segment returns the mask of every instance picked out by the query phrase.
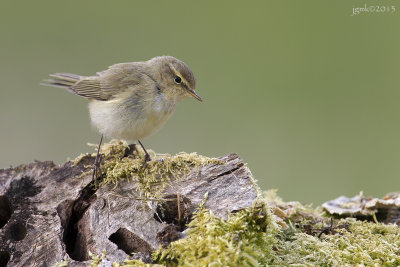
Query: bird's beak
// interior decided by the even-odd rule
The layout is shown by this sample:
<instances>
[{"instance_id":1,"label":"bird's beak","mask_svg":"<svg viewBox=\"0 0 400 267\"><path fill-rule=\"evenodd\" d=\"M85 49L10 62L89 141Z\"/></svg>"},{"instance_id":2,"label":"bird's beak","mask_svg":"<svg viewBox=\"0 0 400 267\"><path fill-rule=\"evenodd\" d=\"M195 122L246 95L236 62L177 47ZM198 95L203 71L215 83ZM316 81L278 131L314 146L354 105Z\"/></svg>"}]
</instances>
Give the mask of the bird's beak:
<instances>
[{"instance_id":1,"label":"bird's beak","mask_svg":"<svg viewBox=\"0 0 400 267\"><path fill-rule=\"evenodd\" d=\"M195 98L201 102L203 101L201 97L198 95L197 95L195 91L190 89L187 89L188 93Z\"/></svg>"}]
</instances>

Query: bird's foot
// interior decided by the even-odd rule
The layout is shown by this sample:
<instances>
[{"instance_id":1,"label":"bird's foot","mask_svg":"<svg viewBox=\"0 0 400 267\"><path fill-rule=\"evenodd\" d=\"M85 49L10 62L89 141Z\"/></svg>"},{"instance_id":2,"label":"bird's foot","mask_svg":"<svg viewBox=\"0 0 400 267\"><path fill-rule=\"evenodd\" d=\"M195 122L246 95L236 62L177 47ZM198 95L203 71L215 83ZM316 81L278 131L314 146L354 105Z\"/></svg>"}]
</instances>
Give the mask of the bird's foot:
<instances>
[{"instance_id":1,"label":"bird's foot","mask_svg":"<svg viewBox=\"0 0 400 267\"><path fill-rule=\"evenodd\" d=\"M97 182L98 175L100 171L100 168L102 157L101 153L100 155L100 150L103 137L103 135L102 135L100 140L98 148L97 153L94 164L92 177L92 181L96 189L97 187L98 189L98 180Z\"/></svg>"},{"instance_id":2,"label":"bird's foot","mask_svg":"<svg viewBox=\"0 0 400 267\"><path fill-rule=\"evenodd\" d=\"M150 160L151 162L151 158L150 155L146 152L144 160L142 167L144 170L147 166L147 164Z\"/></svg>"}]
</instances>

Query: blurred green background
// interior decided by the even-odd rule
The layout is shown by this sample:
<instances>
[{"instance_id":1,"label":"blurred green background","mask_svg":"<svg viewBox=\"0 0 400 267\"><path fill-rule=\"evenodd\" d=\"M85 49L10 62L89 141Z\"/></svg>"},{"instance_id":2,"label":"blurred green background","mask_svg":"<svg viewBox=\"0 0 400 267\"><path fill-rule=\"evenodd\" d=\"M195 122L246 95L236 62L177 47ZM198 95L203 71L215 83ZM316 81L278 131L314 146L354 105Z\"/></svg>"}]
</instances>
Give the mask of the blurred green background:
<instances>
[{"instance_id":1,"label":"blurred green background","mask_svg":"<svg viewBox=\"0 0 400 267\"><path fill-rule=\"evenodd\" d=\"M197 91L205 101L201 103L189 98L181 103L174 115L161 131L149 138L142 140L146 146L160 153L196 152L210 156L221 156L235 151L245 160L263 189L276 188L283 199L318 204L341 195L353 196L361 190L367 195L381 196L388 192L400 190L400 18L400 6L397 1L135 1L14 1L2 0L0 4L0 149L0 168L38 160L54 160L57 164L91 150L85 143L97 143L100 135L91 127L87 111L87 101L61 89L39 86L48 73L63 72L91 75L114 63L144 60L160 55L172 55L184 61L191 67L197 78ZM365 5L395 6L395 13L366 13L351 17L354 7Z\"/></svg>"}]
</instances>

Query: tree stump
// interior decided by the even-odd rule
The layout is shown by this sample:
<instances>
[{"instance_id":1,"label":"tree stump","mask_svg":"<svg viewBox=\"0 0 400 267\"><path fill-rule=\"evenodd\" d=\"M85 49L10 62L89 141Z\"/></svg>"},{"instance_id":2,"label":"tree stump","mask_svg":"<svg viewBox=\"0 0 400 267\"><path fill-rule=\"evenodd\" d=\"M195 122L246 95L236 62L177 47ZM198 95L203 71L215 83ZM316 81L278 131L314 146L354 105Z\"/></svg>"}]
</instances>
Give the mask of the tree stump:
<instances>
[{"instance_id":1,"label":"tree stump","mask_svg":"<svg viewBox=\"0 0 400 267\"><path fill-rule=\"evenodd\" d=\"M137 183L126 179L116 184L107 184L98 188L94 185L90 171L93 167L94 155L83 156L78 162L69 161L57 167L53 162L38 162L0 170L0 266L53 266L58 263L69 259L71 266L88 266L89 253L100 254L105 250L110 261L122 261L134 253L134 257L139 258L145 262L152 262L151 253L161 245L165 245L185 236L185 226L191 219L192 214L208 193L204 206L221 218L226 218L228 213L250 206L257 197L257 190L250 173L238 155L231 154L218 159L221 163L212 163L202 166L189 166L189 170L184 178L170 177L168 184L163 190L161 199L147 199L138 193ZM132 153L125 153L124 157L132 157Z\"/></svg>"}]
</instances>

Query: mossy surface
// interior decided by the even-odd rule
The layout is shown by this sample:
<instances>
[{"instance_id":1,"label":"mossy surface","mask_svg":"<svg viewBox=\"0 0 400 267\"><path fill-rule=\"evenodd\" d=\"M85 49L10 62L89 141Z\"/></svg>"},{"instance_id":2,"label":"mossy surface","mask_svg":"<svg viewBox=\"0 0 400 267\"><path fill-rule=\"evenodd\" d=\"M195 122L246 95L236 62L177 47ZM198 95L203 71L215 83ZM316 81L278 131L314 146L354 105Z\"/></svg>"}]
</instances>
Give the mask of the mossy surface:
<instances>
[{"instance_id":1,"label":"mossy surface","mask_svg":"<svg viewBox=\"0 0 400 267\"><path fill-rule=\"evenodd\" d=\"M395 225L386 225L379 223L360 221L351 218L338 220L336 224L343 227L338 227L331 232L320 236L309 234L298 229L289 229L283 230L274 223L273 218L264 205L249 208L231 215L226 221L216 217L209 211L203 208L197 211L192 222L190 223L186 238L173 242L167 247L155 251L153 256L156 264L146 264L137 260L129 260L112 266L356 266L400 266L400 229ZM91 266L98 266L99 261L97 257ZM324 223L314 225L319 229Z\"/></svg>"},{"instance_id":2,"label":"mossy surface","mask_svg":"<svg viewBox=\"0 0 400 267\"><path fill-rule=\"evenodd\" d=\"M297 202L284 203L273 191L261 194L253 206L229 215L227 221L216 217L202 205L193 215L193 220L189 223L185 238L176 241L165 247L161 247L153 253L154 264L146 264L138 260L127 260L120 263L113 263L113 266L355 266L400 266L400 231L398 226L358 220L352 218L334 219L324 216L321 208L312 209ZM157 155L151 151L152 161L143 169L144 156L142 151L136 151L130 156L126 155L129 148L125 143L114 141L113 143L105 145L102 150L104 157L101 171L103 178L101 185L112 184L116 186L123 180L135 182L142 198L162 198L161 193L172 179L183 179L193 168L212 163L221 164L218 160L191 154L182 153L174 156L168 155ZM93 255L91 266L100 266L107 258L105 254L100 256ZM279 214L280 218L272 213Z\"/></svg>"},{"instance_id":3,"label":"mossy surface","mask_svg":"<svg viewBox=\"0 0 400 267\"><path fill-rule=\"evenodd\" d=\"M310 233L305 229L291 227L287 229L277 227L272 216L267 216L268 212L265 208L253 207L232 215L225 221L215 217L208 211L203 209L196 214L195 219L189 225L188 236L184 239L176 241L166 248L156 251L154 255L156 262L168 265L175 264L179 266L264 266L268 265L277 266L353 266L358 264L368 266L400 266L400 231L398 226L357 220L352 218L337 220L332 226L330 220L317 223L304 219L301 224L306 225L312 224L317 234Z\"/></svg>"},{"instance_id":4,"label":"mossy surface","mask_svg":"<svg viewBox=\"0 0 400 267\"><path fill-rule=\"evenodd\" d=\"M274 219L266 206L258 201L254 206L231 215L226 221L216 217L208 209L201 208L194 214L194 219L189 225L186 238L174 242L165 248L161 248L153 253L156 264L148 265L136 260L126 261L113 266L356 266L400 266L400 229L395 225L386 225L379 223L361 221L351 218L337 220L334 225L322 222L313 225L319 234L310 234L306 231L297 227L291 227L283 229L275 224ZM303 224L311 223L304 219Z\"/></svg>"},{"instance_id":5,"label":"mossy surface","mask_svg":"<svg viewBox=\"0 0 400 267\"><path fill-rule=\"evenodd\" d=\"M133 151L128 151L132 148L125 142L118 140L114 140L109 143L104 144L101 149L102 157L101 171L102 179L99 187L109 184L113 184L117 187L119 182L126 180L134 182L140 197L144 199L158 199L162 197L162 193L172 179L185 179L192 169L197 169L201 166L212 164L224 164L220 160L199 155L195 153L188 153L182 152L176 155L162 154L157 154L151 150L147 150L152 159L144 165L145 154L142 150L137 148ZM79 156L74 162L81 160Z\"/></svg>"},{"instance_id":6,"label":"mossy surface","mask_svg":"<svg viewBox=\"0 0 400 267\"><path fill-rule=\"evenodd\" d=\"M365 266L400 266L400 232L398 227L394 225L386 225L379 223L360 221L349 218L340 220L336 223L340 226L343 225L347 226L334 230L334 233L322 234L320 237L307 234L303 232L299 232L286 236L286 241L282 243L281 248L278 252L282 259L285 265L300 266L351 266L359 264Z\"/></svg>"},{"instance_id":7,"label":"mossy surface","mask_svg":"<svg viewBox=\"0 0 400 267\"><path fill-rule=\"evenodd\" d=\"M279 258L274 251L275 245L278 241L276 237L278 228L271 220L271 216L265 205L257 202L254 207L249 208L230 215L226 221L217 217L213 216L212 212L202 208L195 214L194 219L189 225L189 229L186 238L174 242L166 248L158 250L154 254L154 258L157 262L168 265L189 266L251 266L275 264L281 262Z\"/></svg>"}]
</instances>

